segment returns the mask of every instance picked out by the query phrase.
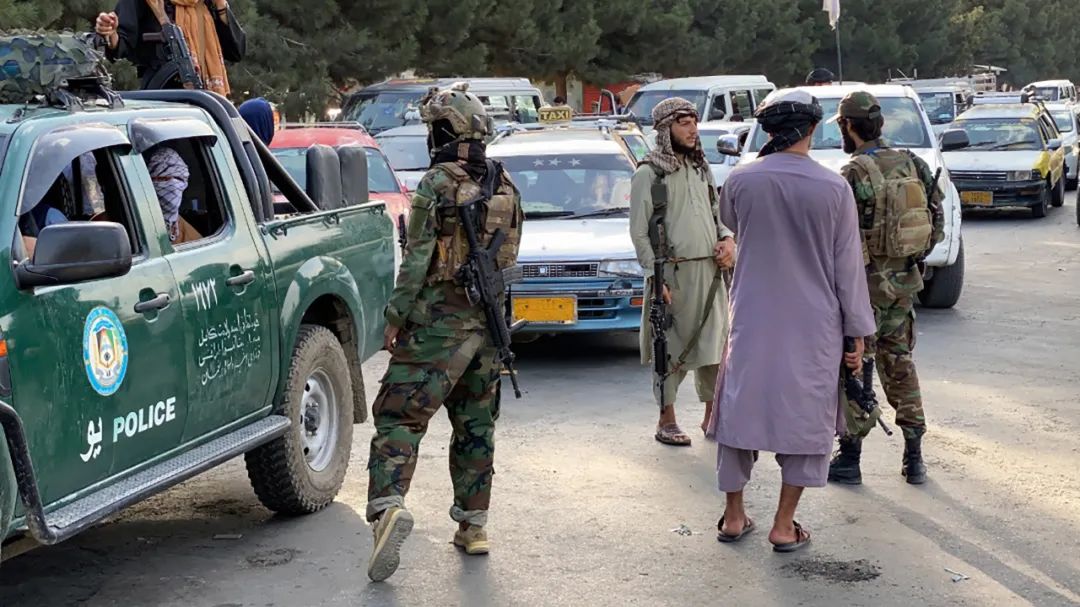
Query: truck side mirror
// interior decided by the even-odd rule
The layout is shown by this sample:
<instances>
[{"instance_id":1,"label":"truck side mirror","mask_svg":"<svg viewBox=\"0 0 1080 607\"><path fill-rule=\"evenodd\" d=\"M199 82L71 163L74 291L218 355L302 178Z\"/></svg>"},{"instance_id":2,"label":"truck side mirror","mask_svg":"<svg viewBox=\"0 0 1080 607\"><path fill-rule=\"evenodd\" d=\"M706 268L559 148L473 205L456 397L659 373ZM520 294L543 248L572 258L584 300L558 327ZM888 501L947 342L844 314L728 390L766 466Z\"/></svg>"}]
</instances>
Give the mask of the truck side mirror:
<instances>
[{"instance_id":1,"label":"truck side mirror","mask_svg":"<svg viewBox=\"0 0 1080 607\"><path fill-rule=\"evenodd\" d=\"M21 263L15 268L16 279L20 289L59 284L71 284L85 281L123 276L130 270L132 263L131 243L126 230L121 224L110 222L69 222L45 227L38 235L32 259Z\"/></svg>"},{"instance_id":2,"label":"truck side mirror","mask_svg":"<svg viewBox=\"0 0 1080 607\"><path fill-rule=\"evenodd\" d=\"M965 131L961 129L951 129L943 132L941 139L941 148L943 152L953 151L969 147L970 143L969 137Z\"/></svg>"},{"instance_id":3,"label":"truck side mirror","mask_svg":"<svg viewBox=\"0 0 1080 607\"><path fill-rule=\"evenodd\" d=\"M718 138L716 146L719 153L726 156L738 157L740 154L739 137L735 135L723 135Z\"/></svg>"}]
</instances>

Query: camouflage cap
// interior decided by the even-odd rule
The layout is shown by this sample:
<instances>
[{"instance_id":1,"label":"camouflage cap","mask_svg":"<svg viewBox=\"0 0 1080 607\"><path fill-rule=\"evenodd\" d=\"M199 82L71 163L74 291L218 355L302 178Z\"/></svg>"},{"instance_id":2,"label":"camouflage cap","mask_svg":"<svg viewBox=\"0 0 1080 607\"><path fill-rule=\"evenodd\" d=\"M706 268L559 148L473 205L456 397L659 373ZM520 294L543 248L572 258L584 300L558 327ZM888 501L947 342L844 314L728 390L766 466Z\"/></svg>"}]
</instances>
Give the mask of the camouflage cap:
<instances>
[{"instance_id":1,"label":"camouflage cap","mask_svg":"<svg viewBox=\"0 0 1080 607\"><path fill-rule=\"evenodd\" d=\"M477 96L468 92L468 83L455 83L450 88L439 90L433 87L421 101L420 114L422 122L430 124L443 118L449 122L454 133L459 139L483 139L494 132L494 125L483 104Z\"/></svg>"},{"instance_id":2,"label":"camouflage cap","mask_svg":"<svg viewBox=\"0 0 1080 607\"><path fill-rule=\"evenodd\" d=\"M845 96L840 102L837 116L847 118L861 118L873 120L878 119L882 117L880 105L876 97L866 91L855 91Z\"/></svg>"}]
</instances>

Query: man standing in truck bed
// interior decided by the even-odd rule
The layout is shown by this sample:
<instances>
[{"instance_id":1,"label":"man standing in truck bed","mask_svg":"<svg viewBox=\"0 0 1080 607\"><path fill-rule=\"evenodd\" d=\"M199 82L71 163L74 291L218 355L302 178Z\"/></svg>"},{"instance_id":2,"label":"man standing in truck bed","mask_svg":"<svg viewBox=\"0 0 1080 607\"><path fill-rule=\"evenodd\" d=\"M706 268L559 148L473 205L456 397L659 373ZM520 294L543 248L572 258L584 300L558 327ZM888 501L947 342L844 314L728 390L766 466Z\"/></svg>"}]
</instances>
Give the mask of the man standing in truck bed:
<instances>
[{"instance_id":1,"label":"man standing in truck bed","mask_svg":"<svg viewBox=\"0 0 1080 607\"><path fill-rule=\"evenodd\" d=\"M371 445L367 518L373 525L374 547L367 575L376 582L389 578L398 568L400 547L412 529L413 518L403 505L417 461L419 444L433 415L445 404L454 429L449 463L455 496L449 515L460 524L453 543L469 554L485 554L490 549L485 531L493 471L493 429L499 413L500 368L482 309L471 304L456 277L470 251L458 207L481 194L488 171L495 171L493 194L483 206L478 234L486 247L498 229L508 237L497 253L499 269L515 266L523 218L520 195L499 163L488 163L483 139L494 129L481 101L461 84L446 90L430 92L422 101L421 117L428 126L432 167L420 183L414 197L407 244L396 287L387 308L386 348L391 352L391 360L373 409L376 432Z\"/></svg>"}]
</instances>

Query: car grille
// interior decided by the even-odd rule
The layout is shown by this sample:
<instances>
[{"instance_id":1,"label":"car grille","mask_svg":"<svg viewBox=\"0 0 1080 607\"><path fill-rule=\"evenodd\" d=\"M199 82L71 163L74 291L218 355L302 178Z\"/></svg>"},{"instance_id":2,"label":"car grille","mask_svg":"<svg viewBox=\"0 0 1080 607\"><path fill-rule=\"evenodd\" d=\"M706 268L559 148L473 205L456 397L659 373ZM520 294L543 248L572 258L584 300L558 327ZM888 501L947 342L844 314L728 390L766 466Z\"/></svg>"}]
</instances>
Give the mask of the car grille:
<instances>
[{"instance_id":1,"label":"car grille","mask_svg":"<svg viewBox=\"0 0 1080 607\"><path fill-rule=\"evenodd\" d=\"M619 302L619 298L580 298L577 303L578 305L578 316L579 320L611 320L616 318Z\"/></svg>"},{"instance_id":2,"label":"car grille","mask_svg":"<svg viewBox=\"0 0 1080 607\"><path fill-rule=\"evenodd\" d=\"M593 278L598 276L598 263L574 263L560 264L556 263L554 264L527 264L523 265L523 278Z\"/></svg>"},{"instance_id":3,"label":"car grille","mask_svg":"<svg viewBox=\"0 0 1080 607\"><path fill-rule=\"evenodd\" d=\"M1007 180L1006 172L1002 171L950 171L950 177L954 180L970 181L993 182L1003 182Z\"/></svg>"}]
</instances>

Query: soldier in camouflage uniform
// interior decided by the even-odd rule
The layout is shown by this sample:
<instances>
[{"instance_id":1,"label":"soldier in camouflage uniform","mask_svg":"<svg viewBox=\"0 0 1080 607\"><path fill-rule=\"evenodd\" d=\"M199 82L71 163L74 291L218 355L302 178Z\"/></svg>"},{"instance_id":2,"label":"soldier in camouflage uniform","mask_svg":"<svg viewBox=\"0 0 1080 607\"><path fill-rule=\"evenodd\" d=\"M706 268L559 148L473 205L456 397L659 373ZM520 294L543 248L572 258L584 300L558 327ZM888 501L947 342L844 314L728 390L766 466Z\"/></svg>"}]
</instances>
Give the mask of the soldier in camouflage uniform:
<instances>
[{"instance_id":1,"label":"soldier in camouflage uniform","mask_svg":"<svg viewBox=\"0 0 1080 607\"><path fill-rule=\"evenodd\" d=\"M414 194L407 244L394 292L386 309L386 347L392 355L373 409L376 433L371 442L367 518L373 525L374 547L367 575L378 582L391 576L399 564L399 548L411 530L414 519L403 505L417 462L419 445L431 418L445 405L454 430L449 456L455 498L449 515L460 524L453 543L471 554L485 554L489 549L485 527L491 494L494 424L499 415L500 369L481 308L471 305L456 276L469 250L456 207L480 194L480 182L489 170L483 140L494 129L482 103L461 84L447 90L429 92L422 102L421 117L429 127L429 146L434 162ZM479 233L486 245L497 228L509 236L497 256L500 269L515 264L523 218L518 190L499 163L491 164L498 176L493 196L487 201Z\"/></svg>"},{"instance_id":2,"label":"soldier in camouflage uniform","mask_svg":"<svg viewBox=\"0 0 1080 607\"><path fill-rule=\"evenodd\" d=\"M925 162L907 150L890 149L880 136L884 122L879 102L869 92L853 92L841 101L837 120L844 139L845 152L853 154L852 159L841 171L852 187L858 208L871 302L877 322L876 335L866 340L866 356L876 358L878 372L889 403L896 411L896 423L903 431L905 445L902 472L909 484L925 483L926 473L921 454L921 442L926 426L918 378L912 356L915 340L914 298L923 289L922 262L933 246L944 238L943 192L935 183L935 177ZM851 423L860 416L865 417L856 404L849 402L849 434L840 440L840 452L831 463L829 480L847 484L861 484L859 464L862 440L873 427L873 423Z\"/></svg>"}]
</instances>

